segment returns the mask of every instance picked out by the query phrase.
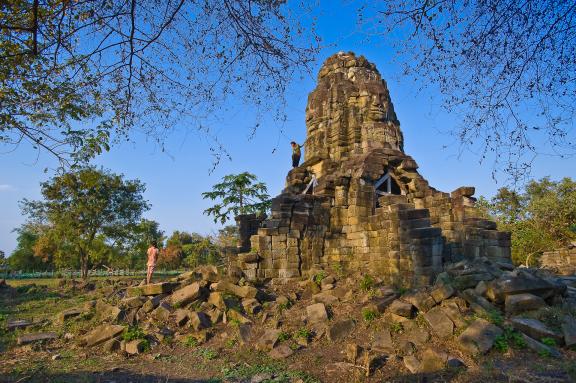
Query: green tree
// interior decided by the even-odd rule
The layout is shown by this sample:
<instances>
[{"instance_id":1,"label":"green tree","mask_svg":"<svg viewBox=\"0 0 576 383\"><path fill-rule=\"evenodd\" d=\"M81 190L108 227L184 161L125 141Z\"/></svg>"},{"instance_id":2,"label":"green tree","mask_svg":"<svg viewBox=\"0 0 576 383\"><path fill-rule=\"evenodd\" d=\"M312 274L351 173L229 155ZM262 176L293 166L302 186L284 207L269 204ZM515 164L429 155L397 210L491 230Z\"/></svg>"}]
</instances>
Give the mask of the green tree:
<instances>
[{"instance_id":1,"label":"green tree","mask_svg":"<svg viewBox=\"0 0 576 383\"><path fill-rule=\"evenodd\" d=\"M40 234L37 229L28 225L24 225L14 231L18 233L17 240L17 246L8 259L8 264L12 270L32 271L35 270L46 270L53 266L45 262L40 257L36 257L34 249Z\"/></svg>"},{"instance_id":2,"label":"green tree","mask_svg":"<svg viewBox=\"0 0 576 383\"><path fill-rule=\"evenodd\" d=\"M491 154L495 162L494 166L507 172L515 179L527 175L535 154L545 152L560 155L574 155L576 151L573 126L576 113L576 61L574 57L576 50L576 7L573 1L543 0L515 1L511 0L466 1L444 0L399 0L378 2L364 1L359 4L359 22L365 26L370 38L392 42L397 49L396 60L403 64L404 72L412 76L422 86L437 87L445 97L443 105L449 113L458 113L461 123L450 130L464 148L475 147L483 159Z\"/></svg>"},{"instance_id":3,"label":"green tree","mask_svg":"<svg viewBox=\"0 0 576 383\"><path fill-rule=\"evenodd\" d=\"M21 204L23 212L28 215L31 222L45 225L49 228L44 234L56 248L55 261L57 266L78 264L81 269L82 277L86 278L90 267L97 261L102 260L103 242L127 237L140 220L142 213L149 208L142 195L145 189L144 185L139 181L124 180L122 176L91 167L65 173L41 184L44 200L38 201L23 200Z\"/></svg>"},{"instance_id":4,"label":"green tree","mask_svg":"<svg viewBox=\"0 0 576 383\"><path fill-rule=\"evenodd\" d=\"M515 192L505 188L501 188L488 204L488 210L490 214L498 223L500 229L512 232L512 258L515 263L535 264L541 254L545 251L565 246L576 239L576 182L567 177L559 181L553 181L546 177L538 181L532 181L527 184L523 193Z\"/></svg>"},{"instance_id":5,"label":"green tree","mask_svg":"<svg viewBox=\"0 0 576 383\"><path fill-rule=\"evenodd\" d=\"M121 268L140 269L145 268L147 260L147 250L152 241L156 242L161 249L164 241L164 232L159 227L159 223L155 221L146 219L142 219L131 231L126 239L119 241L113 245L115 252L114 256L110 261L110 266L116 268Z\"/></svg>"},{"instance_id":6,"label":"green tree","mask_svg":"<svg viewBox=\"0 0 576 383\"><path fill-rule=\"evenodd\" d=\"M285 1L269 0L209 0L200 2L187 0L137 1L6 0L0 3L0 144L17 145L27 141L37 148L46 150L63 160L85 160L107 149L114 135L119 139L128 138L135 126L162 143L166 132L176 125L195 126L214 142L214 148L219 145L206 123L206 116L214 116L230 99L246 102L261 111L267 110L280 117L284 91L293 75L306 70L318 51L313 25L303 28L301 15L285 6ZM85 128L78 129L74 121L82 121ZM302 14L308 10L303 5Z\"/></svg>"},{"instance_id":7,"label":"green tree","mask_svg":"<svg viewBox=\"0 0 576 383\"><path fill-rule=\"evenodd\" d=\"M202 193L203 199L220 200L220 202L209 208L204 210L204 214L214 216L214 223L219 221L223 224L231 218L231 214L234 216L253 213L264 214L270 208L271 204L270 196L267 193L267 188L265 184L261 182L257 182L257 177L250 173L244 172L237 175L232 174L224 176L221 183L214 185L212 191Z\"/></svg>"}]
</instances>

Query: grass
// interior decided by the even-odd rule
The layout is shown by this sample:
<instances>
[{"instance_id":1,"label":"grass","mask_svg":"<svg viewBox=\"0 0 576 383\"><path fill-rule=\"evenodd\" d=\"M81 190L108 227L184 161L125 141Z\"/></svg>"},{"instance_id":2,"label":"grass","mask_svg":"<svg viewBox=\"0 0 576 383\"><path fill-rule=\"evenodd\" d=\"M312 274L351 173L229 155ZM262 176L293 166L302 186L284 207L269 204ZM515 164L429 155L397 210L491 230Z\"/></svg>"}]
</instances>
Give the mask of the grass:
<instances>
[{"instance_id":1,"label":"grass","mask_svg":"<svg viewBox=\"0 0 576 383\"><path fill-rule=\"evenodd\" d=\"M502 334L497 337L494 342L494 348L500 352L506 352L510 347L518 349L524 349L527 345L524 339L520 333L512 328L506 325Z\"/></svg>"},{"instance_id":2,"label":"grass","mask_svg":"<svg viewBox=\"0 0 576 383\"><path fill-rule=\"evenodd\" d=\"M390 325L390 331L397 334L397 333L401 333L404 329L402 323L398 322L392 322Z\"/></svg>"},{"instance_id":3,"label":"grass","mask_svg":"<svg viewBox=\"0 0 576 383\"><path fill-rule=\"evenodd\" d=\"M146 335L142 329L137 326L128 326L130 327L126 328L122 336L123 340L128 341L130 341L138 339L144 339L145 335Z\"/></svg>"},{"instance_id":4,"label":"grass","mask_svg":"<svg viewBox=\"0 0 576 383\"><path fill-rule=\"evenodd\" d=\"M369 275L364 275L362 279L361 279L359 283L360 287L361 290L367 292L373 289L373 288L375 284L374 279Z\"/></svg>"},{"instance_id":5,"label":"grass","mask_svg":"<svg viewBox=\"0 0 576 383\"><path fill-rule=\"evenodd\" d=\"M248 380L258 374L268 374L274 377L272 382L279 383L290 383L300 379L305 383L320 383L319 380L304 372L300 371L289 370L285 365L279 362L269 361L263 361L260 363L251 365L247 364L234 365L223 368L221 372L225 380ZM267 382L271 380L264 380Z\"/></svg>"},{"instance_id":6,"label":"grass","mask_svg":"<svg viewBox=\"0 0 576 383\"><path fill-rule=\"evenodd\" d=\"M283 331L278 335L278 340L279 342L283 342L288 340L292 338L291 334L287 332Z\"/></svg>"},{"instance_id":7,"label":"grass","mask_svg":"<svg viewBox=\"0 0 576 383\"><path fill-rule=\"evenodd\" d=\"M312 331L304 327L302 327L294 333L294 336L295 338L310 339L312 335Z\"/></svg>"},{"instance_id":8,"label":"grass","mask_svg":"<svg viewBox=\"0 0 576 383\"><path fill-rule=\"evenodd\" d=\"M370 322L378 318L379 317L379 313L377 311L367 308L363 308L362 311L362 316L365 322Z\"/></svg>"},{"instance_id":9,"label":"grass","mask_svg":"<svg viewBox=\"0 0 576 383\"><path fill-rule=\"evenodd\" d=\"M190 335L183 339L183 344L189 347L193 347L194 348L198 346L199 344L198 340L194 337Z\"/></svg>"},{"instance_id":10,"label":"grass","mask_svg":"<svg viewBox=\"0 0 576 383\"><path fill-rule=\"evenodd\" d=\"M205 360L212 360L216 359L219 355L217 351L207 348L199 348L194 354L198 356Z\"/></svg>"},{"instance_id":11,"label":"grass","mask_svg":"<svg viewBox=\"0 0 576 383\"><path fill-rule=\"evenodd\" d=\"M323 279L326 278L327 275L325 271L321 271L314 275L313 280L316 285L320 287Z\"/></svg>"}]
</instances>

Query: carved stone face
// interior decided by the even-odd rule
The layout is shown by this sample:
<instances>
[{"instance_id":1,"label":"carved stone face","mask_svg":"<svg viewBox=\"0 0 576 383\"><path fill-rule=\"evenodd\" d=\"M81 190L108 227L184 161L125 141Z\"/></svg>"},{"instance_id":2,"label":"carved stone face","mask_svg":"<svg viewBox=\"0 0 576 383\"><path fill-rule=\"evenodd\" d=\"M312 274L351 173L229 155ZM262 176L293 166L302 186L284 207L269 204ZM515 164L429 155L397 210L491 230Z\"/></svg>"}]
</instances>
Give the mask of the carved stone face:
<instances>
[{"instance_id":1,"label":"carved stone face","mask_svg":"<svg viewBox=\"0 0 576 383\"><path fill-rule=\"evenodd\" d=\"M364 153L374 148L390 147L402 151L403 142L399 126L386 85L373 65L352 55L343 54L333 56L327 60L320 72L319 83L308 99L306 118L307 127L306 152L306 159L316 156L335 160Z\"/></svg>"}]
</instances>

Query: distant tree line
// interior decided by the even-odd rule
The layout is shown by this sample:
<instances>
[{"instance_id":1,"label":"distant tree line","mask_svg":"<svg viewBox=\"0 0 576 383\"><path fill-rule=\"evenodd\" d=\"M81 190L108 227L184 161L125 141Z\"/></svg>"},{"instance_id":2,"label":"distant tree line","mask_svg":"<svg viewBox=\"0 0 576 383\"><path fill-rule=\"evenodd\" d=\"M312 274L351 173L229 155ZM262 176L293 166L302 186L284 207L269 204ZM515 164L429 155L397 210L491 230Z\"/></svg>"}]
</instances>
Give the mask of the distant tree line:
<instances>
[{"instance_id":1,"label":"distant tree line","mask_svg":"<svg viewBox=\"0 0 576 383\"><path fill-rule=\"evenodd\" d=\"M505 187L499 189L496 195L489 200L481 197L476 204L483 210L485 215L495 220L498 224L498 229L512 232L512 260L517 264L537 265L539 258L543 252L561 248L576 240L576 183L570 178L564 178L559 181L552 181L547 177L537 181L532 181L527 184L524 191L516 191Z\"/></svg>"},{"instance_id":2,"label":"distant tree line","mask_svg":"<svg viewBox=\"0 0 576 383\"><path fill-rule=\"evenodd\" d=\"M17 247L7 260L10 270L40 271L64 269L80 269L84 278L93 268L129 269L145 268L146 251L151 242L155 241L161 249L158 267L169 269L184 267L194 267L201 264L219 264L222 260L224 247L235 246L235 227L226 227L213 236L203 236L199 234L176 231L167 239L156 221L142 219L142 213L150 207L142 195L146 187L138 180L126 180L120 175L92 167L83 167L56 176L41 185L42 200L32 201L24 199L21 203L21 209L28 219L18 230Z\"/></svg>"}]
</instances>

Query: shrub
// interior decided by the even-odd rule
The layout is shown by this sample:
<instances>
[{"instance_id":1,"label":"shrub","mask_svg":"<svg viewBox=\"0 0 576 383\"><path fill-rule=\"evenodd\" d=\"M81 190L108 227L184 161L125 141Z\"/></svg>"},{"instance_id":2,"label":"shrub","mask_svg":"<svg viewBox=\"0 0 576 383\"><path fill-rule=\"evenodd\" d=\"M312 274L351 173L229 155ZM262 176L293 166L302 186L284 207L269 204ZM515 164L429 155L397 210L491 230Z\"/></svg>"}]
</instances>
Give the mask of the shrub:
<instances>
[{"instance_id":1,"label":"shrub","mask_svg":"<svg viewBox=\"0 0 576 383\"><path fill-rule=\"evenodd\" d=\"M379 314L377 311L368 308L364 308L363 310L362 308L362 316L365 321L370 322L378 318Z\"/></svg>"},{"instance_id":2,"label":"shrub","mask_svg":"<svg viewBox=\"0 0 576 383\"><path fill-rule=\"evenodd\" d=\"M364 291L368 291L371 290L374 286L374 282L373 278L369 275L365 275L360 281L360 289Z\"/></svg>"},{"instance_id":3,"label":"shrub","mask_svg":"<svg viewBox=\"0 0 576 383\"><path fill-rule=\"evenodd\" d=\"M392 322L390 325L390 331L394 333L401 333L404 329L402 323L398 322Z\"/></svg>"},{"instance_id":4,"label":"shrub","mask_svg":"<svg viewBox=\"0 0 576 383\"><path fill-rule=\"evenodd\" d=\"M123 340L128 341L130 341L138 339L144 339L145 335L144 331L137 326L127 326L129 327L124 330L124 332L122 336Z\"/></svg>"}]
</instances>

